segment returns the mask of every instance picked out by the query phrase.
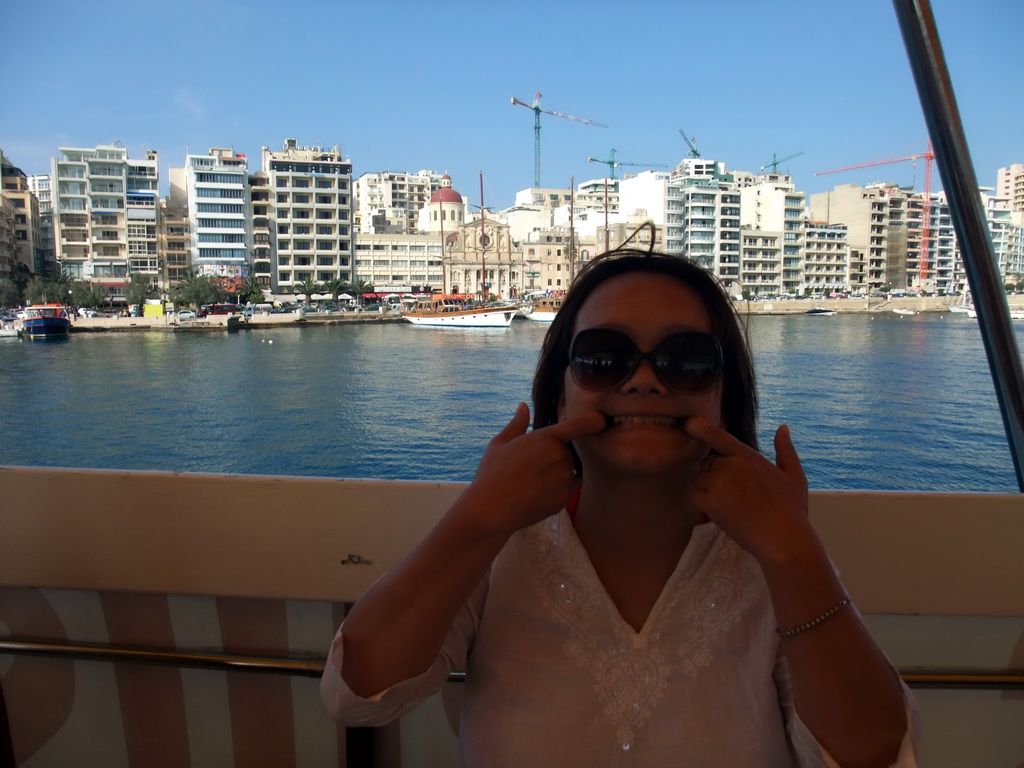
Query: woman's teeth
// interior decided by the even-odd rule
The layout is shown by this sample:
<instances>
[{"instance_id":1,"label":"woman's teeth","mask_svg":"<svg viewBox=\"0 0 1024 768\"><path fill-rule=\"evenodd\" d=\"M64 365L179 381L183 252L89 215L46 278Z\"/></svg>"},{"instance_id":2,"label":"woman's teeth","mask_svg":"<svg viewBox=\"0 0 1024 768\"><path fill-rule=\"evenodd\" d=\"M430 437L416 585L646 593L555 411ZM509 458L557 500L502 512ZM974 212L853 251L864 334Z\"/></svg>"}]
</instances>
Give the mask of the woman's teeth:
<instances>
[{"instance_id":1,"label":"woman's teeth","mask_svg":"<svg viewBox=\"0 0 1024 768\"><path fill-rule=\"evenodd\" d=\"M614 416L608 415L606 419L608 427L622 426L627 424L656 425L661 425L676 428L682 427L683 419L678 417L662 416Z\"/></svg>"}]
</instances>

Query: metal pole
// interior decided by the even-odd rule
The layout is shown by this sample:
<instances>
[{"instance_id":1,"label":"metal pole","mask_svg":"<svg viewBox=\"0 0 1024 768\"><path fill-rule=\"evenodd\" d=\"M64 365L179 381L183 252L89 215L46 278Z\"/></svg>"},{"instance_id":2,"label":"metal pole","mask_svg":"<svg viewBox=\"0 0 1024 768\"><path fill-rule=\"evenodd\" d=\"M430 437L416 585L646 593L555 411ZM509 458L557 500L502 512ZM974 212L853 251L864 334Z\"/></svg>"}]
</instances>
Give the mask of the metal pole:
<instances>
[{"instance_id":1,"label":"metal pole","mask_svg":"<svg viewBox=\"0 0 1024 768\"><path fill-rule=\"evenodd\" d=\"M1008 440L1019 489L1024 493L1024 373L1004 291L999 274L976 178L929 0L892 0L896 12L950 207L954 226L978 317L979 324Z\"/></svg>"}]
</instances>

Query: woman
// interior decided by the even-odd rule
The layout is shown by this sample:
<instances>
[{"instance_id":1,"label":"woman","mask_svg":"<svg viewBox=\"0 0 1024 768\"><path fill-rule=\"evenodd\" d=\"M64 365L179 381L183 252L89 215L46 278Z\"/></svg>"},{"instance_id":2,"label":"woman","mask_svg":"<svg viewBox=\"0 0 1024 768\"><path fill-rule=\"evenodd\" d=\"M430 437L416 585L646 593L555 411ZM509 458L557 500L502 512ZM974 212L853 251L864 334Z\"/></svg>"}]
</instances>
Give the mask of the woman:
<instances>
[{"instance_id":1,"label":"woman","mask_svg":"<svg viewBox=\"0 0 1024 768\"><path fill-rule=\"evenodd\" d=\"M329 711L348 724L382 724L436 692L453 668L468 671L459 742L465 766L682 765L695 766L914 765L909 694L865 630L807 518L807 484L786 426L778 428L773 464L755 446L756 398L750 356L731 303L710 274L682 259L633 251L616 251L599 258L581 272L547 334L534 383L534 430L525 403L489 445L473 481L421 545L356 603L335 639L320 688Z\"/></svg>"}]
</instances>

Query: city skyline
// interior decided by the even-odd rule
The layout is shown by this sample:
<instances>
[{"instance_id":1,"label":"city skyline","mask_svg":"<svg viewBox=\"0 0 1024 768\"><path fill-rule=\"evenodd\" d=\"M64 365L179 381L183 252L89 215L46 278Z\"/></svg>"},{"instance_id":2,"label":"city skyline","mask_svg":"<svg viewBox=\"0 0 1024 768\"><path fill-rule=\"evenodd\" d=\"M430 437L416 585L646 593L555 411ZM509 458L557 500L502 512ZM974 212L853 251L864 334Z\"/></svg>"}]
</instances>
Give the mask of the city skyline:
<instances>
[{"instance_id":1,"label":"city skyline","mask_svg":"<svg viewBox=\"0 0 1024 768\"><path fill-rule=\"evenodd\" d=\"M28 174L45 173L60 147L91 147L119 140L133 158L157 149L164 195L168 169L215 146L232 147L258 169L261 146L279 149L287 137L301 145L340 146L356 177L377 171L450 173L459 192L478 202L480 172L484 175L484 203L491 208L510 207L517 191L534 186L534 113L510 100L529 102L541 91L540 107L609 125L605 128L541 114L541 184L558 189L607 175L607 164L587 162L616 150L617 174L672 167L690 151L679 130L683 130L705 158L753 172L777 158L790 157L777 168L810 194L848 183L893 182L922 189L924 161L895 163L816 177L818 171L920 153L926 148L927 133L891 3L879 0L856 5L790 0L770 5L741 0L727 10L648 2L626 20L611 2L549 7L527 1L513 14L454 2L438 10L400 1L386 6L304 1L283 13L272 3L209 2L153 7L113 0L97 5L85 20L66 1L21 4L5 12L11 30L27 39L46 38L32 62L34 88L18 92L0 133L0 149ZM1017 128L1024 118L1020 89L1024 68L1014 37L1024 18L1024 6L1011 0L989 0L969 8L955 0L933 0L934 10L980 185L994 186L996 170L1024 159Z\"/></svg>"}]
</instances>

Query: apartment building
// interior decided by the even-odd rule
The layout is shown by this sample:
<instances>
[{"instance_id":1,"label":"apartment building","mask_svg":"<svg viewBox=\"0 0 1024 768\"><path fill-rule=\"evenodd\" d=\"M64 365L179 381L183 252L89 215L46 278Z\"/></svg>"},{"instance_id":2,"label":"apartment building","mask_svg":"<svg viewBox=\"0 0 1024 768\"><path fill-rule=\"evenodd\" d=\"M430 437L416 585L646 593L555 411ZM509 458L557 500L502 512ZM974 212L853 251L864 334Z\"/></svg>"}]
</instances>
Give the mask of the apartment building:
<instances>
[{"instance_id":1,"label":"apartment building","mask_svg":"<svg viewBox=\"0 0 1024 768\"><path fill-rule=\"evenodd\" d=\"M258 171L248 177L250 196L250 220L252 224L252 247L250 276L254 278L261 288L268 292L273 290L275 273L273 256L276 246L274 219L274 206L272 202L272 189L269 174L263 171Z\"/></svg>"},{"instance_id":2,"label":"apartment building","mask_svg":"<svg viewBox=\"0 0 1024 768\"><path fill-rule=\"evenodd\" d=\"M189 232L190 226L188 206L172 206L169 200L163 200L160 205L158 219L158 245L157 249L162 269L161 282L161 293L168 296L172 285L185 278L191 267L189 244Z\"/></svg>"},{"instance_id":3,"label":"apartment building","mask_svg":"<svg viewBox=\"0 0 1024 768\"><path fill-rule=\"evenodd\" d=\"M9 202L12 209L10 226L13 234L13 262L6 271L17 276L19 282L23 282L27 274L41 275L47 273L41 245L40 213L38 200L30 188L27 175L0 153L0 177L3 197Z\"/></svg>"},{"instance_id":4,"label":"apartment building","mask_svg":"<svg viewBox=\"0 0 1024 768\"><path fill-rule=\"evenodd\" d=\"M1009 166L998 169L997 174L996 197L1002 200L1000 204L1016 212L1024 212L1024 164L1013 164Z\"/></svg>"},{"instance_id":5,"label":"apartment building","mask_svg":"<svg viewBox=\"0 0 1024 768\"><path fill-rule=\"evenodd\" d=\"M58 273L54 235L54 227L53 204L51 188L51 179L49 174L28 175L29 188L36 196L39 206L39 220L41 258L46 274Z\"/></svg>"},{"instance_id":6,"label":"apartment building","mask_svg":"<svg viewBox=\"0 0 1024 768\"><path fill-rule=\"evenodd\" d=\"M854 271L847 236L847 227L842 224L829 224L825 222L808 221L804 230L802 274L802 293L809 292L827 295L834 292L864 293L867 289L861 261L857 262L859 270Z\"/></svg>"},{"instance_id":7,"label":"apartment building","mask_svg":"<svg viewBox=\"0 0 1024 768\"><path fill-rule=\"evenodd\" d=\"M27 282L29 275L27 267L18 261L15 233L15 223L16 209L13 202L4 195L0 193L0 281L9 281L16 284L22 284Z\"/></svg>"},{"instance_id":8,"label":"apartment building","mask_svg":"<svg viewBox=\"0 0 1024 768\"><path fill-rule=\"evenodd\" d=\"M427 204L432 196L441 186L442 175L425 169L416 173L382 172L362 174L355 182L355 198L356 202L354 228L358 233L399 234L416 234L420 232L420 212Z\"/></svg>"},{"instance_id":9,"label":"apartment building","mask_svg":"<svg viewBox=\"0 0 1024 768\"><path fill-rule=\"evenodd\" d=\"M426 293L436 290L446 290L440 237L432 233L410 234L358 234L355 247L354 271L358 278L372 285L375 292L388 293Z\"/></svg>"},{"instance_id":10,"label":"apartment building","mask_svg":"<svg viewBox=\"0 0 1024 768\"><path fill-rule=\"evenodd\" d=\"M798 294L802 292L805 280L804 270L805 246L805 193L797 190L788 175L772 173L755 176L739 189L741 234L746 235L749 230L759 230L782 233L782 245L779 268L781 283L780 293ZM755 286L743 285L744 289L754 291Z\"/></svg>"},{"instance_id":11,"label":"apartment building","mask_svg":"<svg viewBox=\"0 0 1024 768\"><path fill-rule=\"evenodd\" d=\"M353 224L352 163L343 159L338 145L328 150L317 146L301 147L294 138L287 138L280 152L262 148L262 170L269 180L273 255L271 282L274 291L288 290L308 279L321 283L334 279L350 281L357 277L353 269Z\"/></svg>"},{"instance_id":12,"label":"apartment building","mask_svg":"<svg viewBox=\"0 0 1024 768\"><path fill-rule=\"evenodd\" d=\"M521 251L523 268L521 289L524 294L533 291L555 292L567 290L579 268L596 255L596 240L594 236L585 236L561 227L552 227L545 229L537 229L529 233L519 245Z\"/></svg>"},{"instance_id":13,"label":"apartment building","mask_svg":"<svg viewBox=\"0 0 1024 768\"><path fill-rule=\"evenodd\" d=\"M187 154L184 168L169 169L170 183L169 207L176 210L186 209L188 213L188 245L190 268L200 275L218 279L228 288L232 288L248 277L250 266L251 232L248 181L248 159L231 148L213 147L205 155Z\"/></svg>"},{"instance_id":14,"label":"apartment building","mask_svg":"<svg viewBox=\"0 0 1024 768\"><path fill-rule=\"evenodd\" d=\"M51 183L57 186L51 190L54 202L56 255L61 270L73 278L93 282L100 286L112 304L124 303L124 286L130 275L141 273L156 284L160 277L160 266L158 262L156 222L159 184L158 154L153 150L146 151L144 159L129 158L126 148L114 145L101 145L94 148L59 148L60 157L51 159Z\"/></svg>"},{"instance_id":15,"label":"apartment building","mask_svg":"<svg viewBox=\"0 0 1024 768\"><path fill-rule=\"evenodd\" d=\"M646 171L622 180L619 185L620 218L642 210L655 225L664 229L663 246L665 251L695 260L721 279L731 290L740 278L740 192L732 174L726 172L724 163L696 158L684 158L673 172Z\"/></svg>"},{"instance_id":16,"label":"apartment building","mask_svg":"<svg viewBox=\"0 0 1024 768\"><path fill-rule=\"evenodd\" d=\"M546 208L552 210L569 205L573 197L573 190L569 189L543 188L529 188L516 193L515 206L532 206Z\"/></svg>"},{"instance_id":17,"label":"apartment building","mask_svg":"<svg viewBox=\"0 0 1024 768\"><path fill-rule=\"evenodd\" d=\"M908 250L912 243L919 255L923 200L922 196L892 184L884 183L863 187L853 184L839 185L828 191L811 195L810 219L831 224L846 224L849 249L863 255L865 262L865 280L869 291L884 287L906 288L918 285L918 280L911 281L910 275L919 274L919 258L908 259ZM908 241L908 218L914 222L914 240Z\"/></svg>"},{"instance_id":18,"label":"apartment building","mask_svg":"<svg viewBox=\"0 0 1024 768\"><path fill-rule=\"evenodd\" d=\"M997 266L1004 283L1018 284L1024 281L1024 211L1012 210L1007 199L997 195L990 195L982 193L982 198ZM961 282L961 286L966 285L966 278L963 274L961 260L957 258L956 265L962 269L957 275Z\"/></svg>"}]
</instances>

